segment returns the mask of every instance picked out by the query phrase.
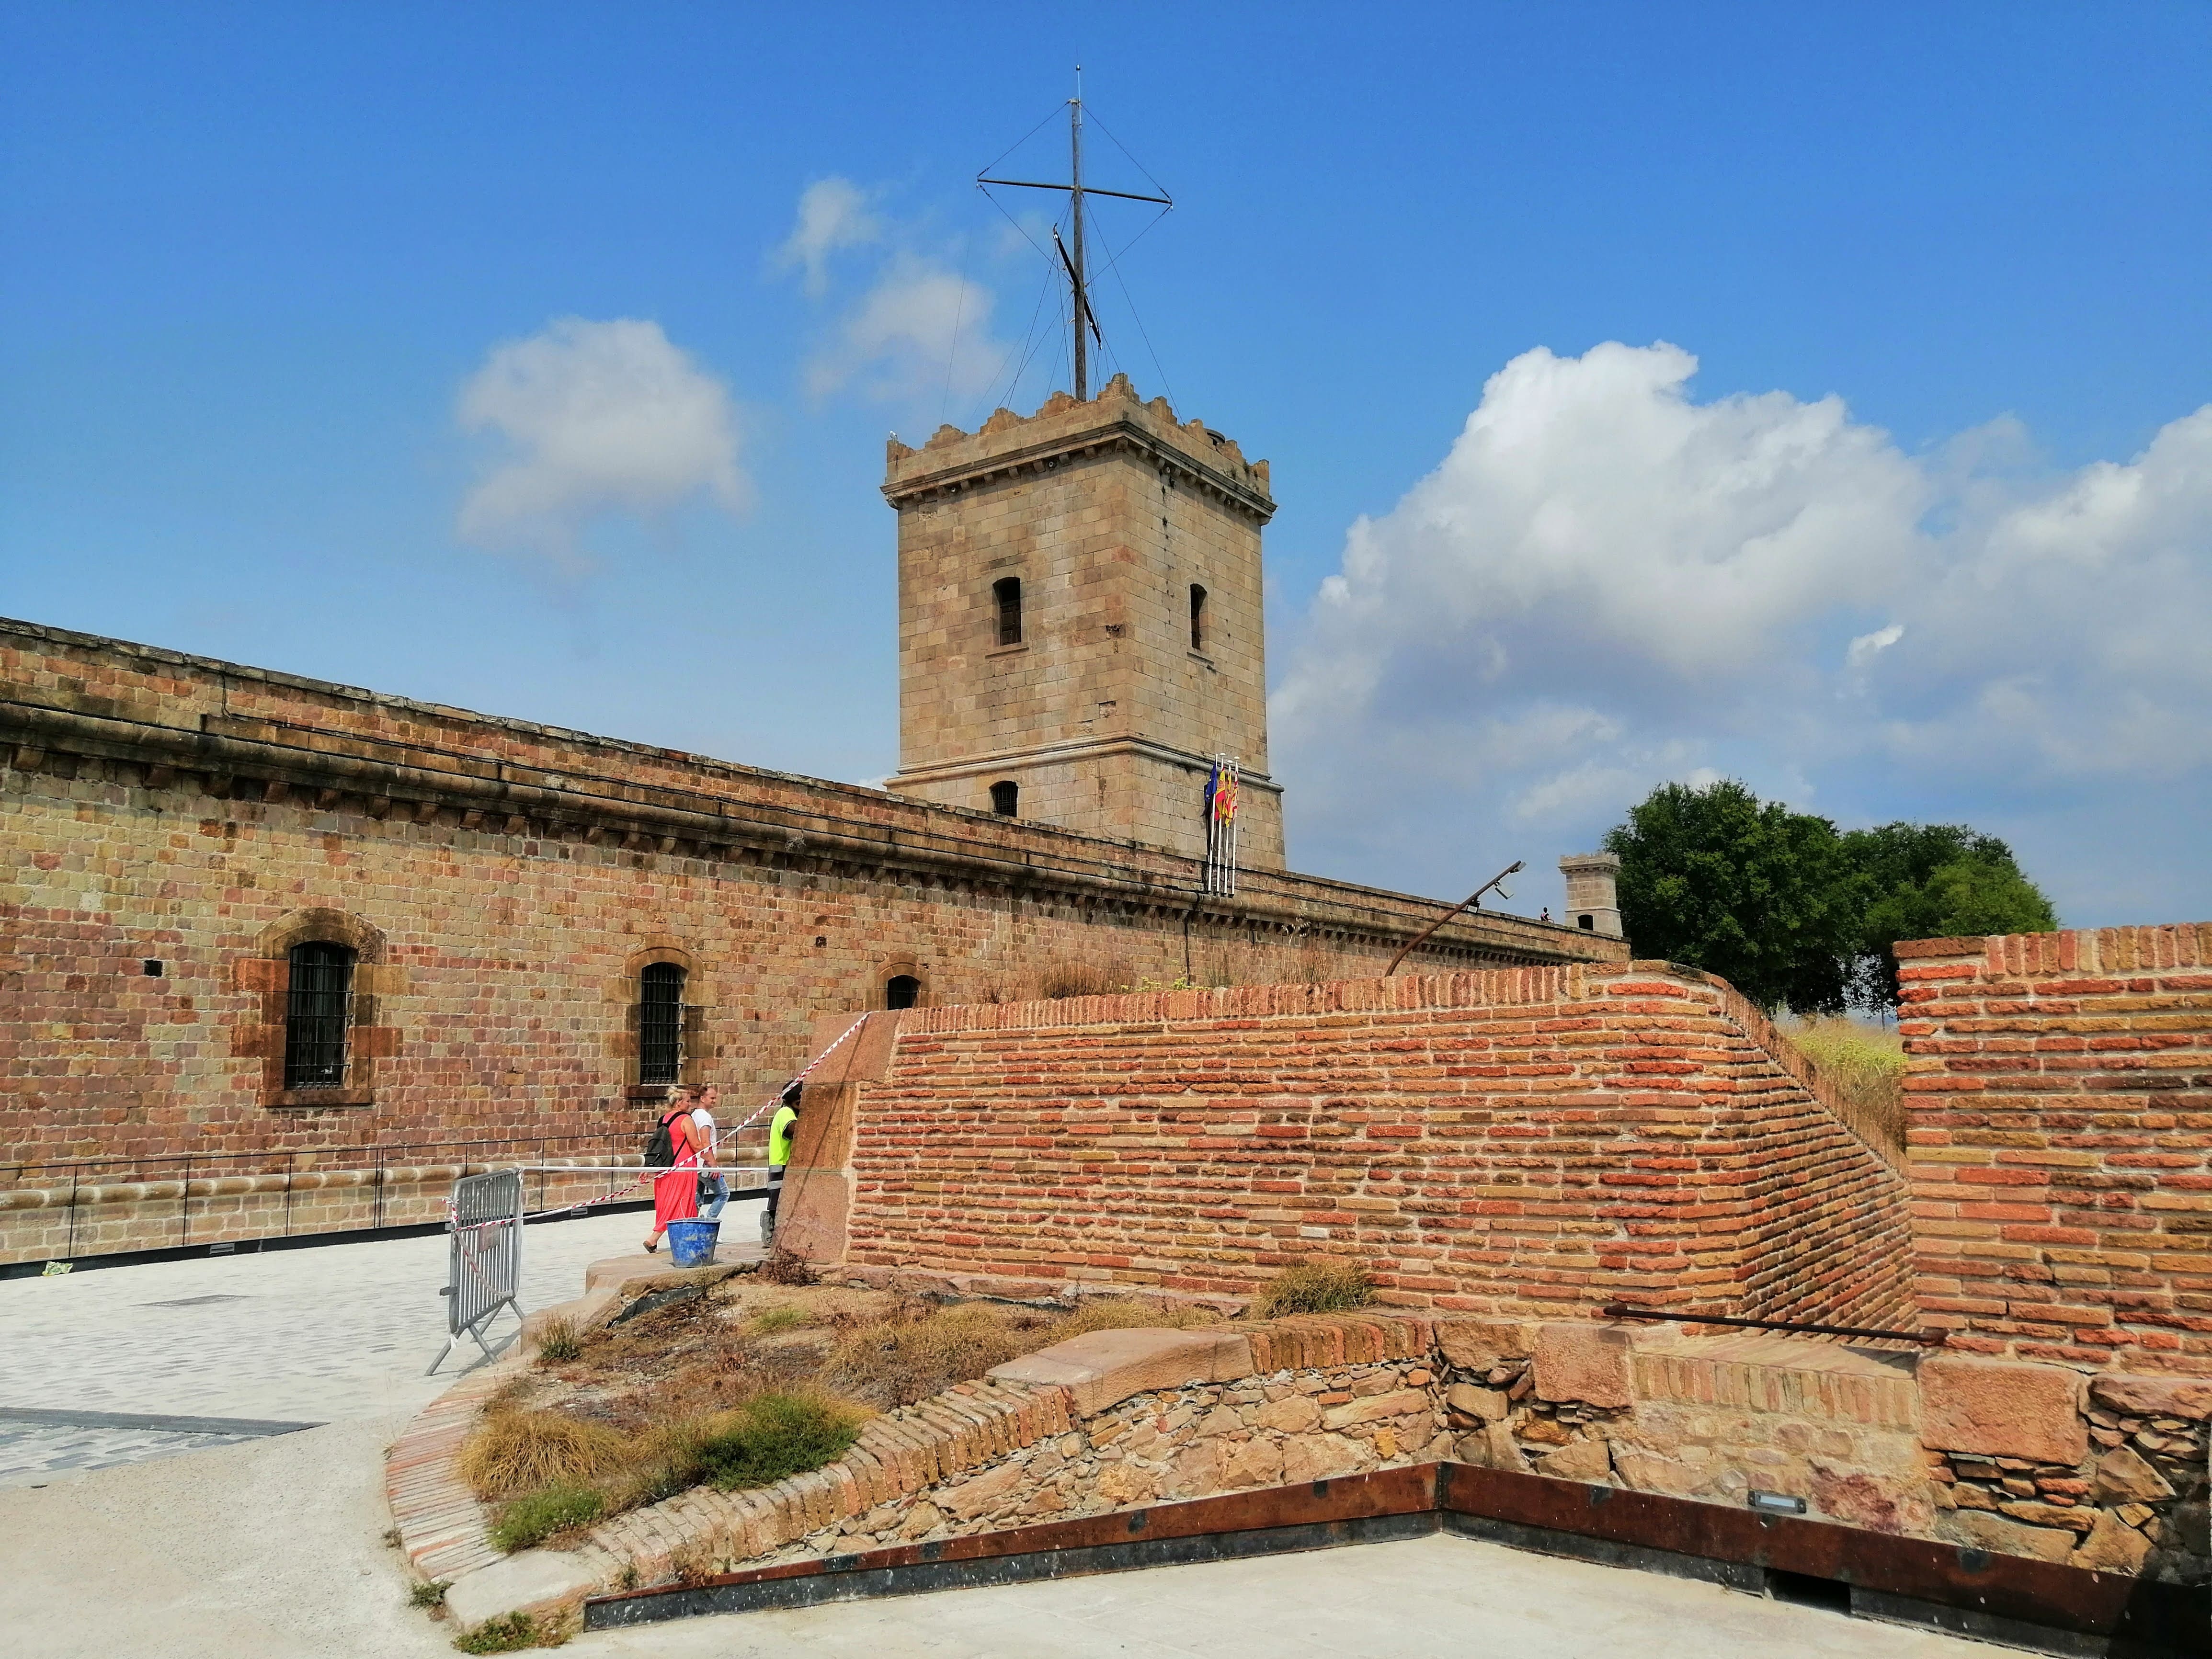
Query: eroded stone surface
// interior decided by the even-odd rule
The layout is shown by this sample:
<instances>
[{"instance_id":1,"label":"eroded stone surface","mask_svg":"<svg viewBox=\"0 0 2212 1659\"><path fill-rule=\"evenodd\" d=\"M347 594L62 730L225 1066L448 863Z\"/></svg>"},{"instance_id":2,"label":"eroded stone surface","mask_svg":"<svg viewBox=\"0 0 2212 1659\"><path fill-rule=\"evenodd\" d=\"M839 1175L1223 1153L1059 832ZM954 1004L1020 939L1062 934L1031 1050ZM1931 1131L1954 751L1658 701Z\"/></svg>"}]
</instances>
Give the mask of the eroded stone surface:
<instances>
[{"instance_id":1,"label":"eroded stone surface","mask_svg":"<svg viewBox=\"0 0 2212 1659\"><path fill-rule=\"evenodd\" d=\"M2091 1399L2098 1405L2125 1415L2166 1416L2197 1419L2212 1417L2212 1378L2126 1374L2096 1376L2090 1382Z\"/></svg>"},{"instance_id":2,"label":"eroded stone surface","mask_svg":"<svg viewBox=\"0 0 2212 1659\"><path fill-rule=\"evenodd\" d=\"M1919 1369L1922 1399L1923 1439L1930 1448L2064 1465L2078 1464L2087 1451L2087 1430L2076 1407L2081 1383L2076 1373L2050 1365L1974 1360L1939 1354L1923 1362Z\"/></svg>"},{"instance_id":3,"label":"eroded stone surface","mask_svg":"<svg viewBox=\"0 0 2212 1659\"><path fill-rule=\"evenodd\" d=\"M2094 1490L2098 1501L2110 1503L2153 1503L2173 1496L2173 1487L2149 1462L2131 1449L2123 1445L2107 1453L2097 1464Z\"/></svg>"},{"instance_id":4,"label":"eroded stone surface","mask_svg":"<svg viewBox=\"0 0 2212 1659\"><path fill-rule=\"evenodd\" d=\"M1534 1347L1535 1391L1540 1398L1553 1401L1574 1401L1606 1407L1626 1407L1632 1402L1629 1336L1626 1331L1588 1322L1547 1323L1540 1328Z\"/></svg>"},{"instance_id":5,"label":"eroded stone surface","mask_svg":"<svg viewBox=\"0 0 2212 1659\"><path fill-rule=\"evenodd\" d=\"M2153 1548L2148 1540L2113 1515L2101 1514L2079 1548L2069 1558L2069 1565L2092 1571L2132 1574L2140 1573Z\"/></svg>"},{"instance_id":6,"label":"eroded stone surface","mask_svg":"<svg viewBox=\"0 0 2212 1659\"><path fill-rule=\"evenodd\" d=\"M2075 1534L2069 1531L2031 1526L1982 1510L1963 1510L1945 1516L1939 1524L1939 1532L1953 1541L1998 1553L2059 1564L2066 1563L2075 1549Z\"/></svg>"}]
</instances>

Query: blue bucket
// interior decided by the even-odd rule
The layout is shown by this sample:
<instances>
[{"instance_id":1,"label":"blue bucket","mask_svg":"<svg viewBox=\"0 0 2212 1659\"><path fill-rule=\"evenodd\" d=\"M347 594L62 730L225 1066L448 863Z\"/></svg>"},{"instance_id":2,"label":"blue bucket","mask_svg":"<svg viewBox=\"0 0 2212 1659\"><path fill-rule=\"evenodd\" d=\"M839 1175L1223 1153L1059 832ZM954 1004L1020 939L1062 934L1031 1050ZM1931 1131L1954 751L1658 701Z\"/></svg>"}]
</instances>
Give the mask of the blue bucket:
<instances>
[{"instance_id":1,"label":"blue bucket","mask_svg":"<svg viewBox=\"0 0 2212 1659\"><path fill-rule=\"evenodd\" d=\"M713 1265L720 1222L684 1219L670 1221L666 1228L673 1265L679 1268L690 1268Z\"/></svg>"}]
</instances>

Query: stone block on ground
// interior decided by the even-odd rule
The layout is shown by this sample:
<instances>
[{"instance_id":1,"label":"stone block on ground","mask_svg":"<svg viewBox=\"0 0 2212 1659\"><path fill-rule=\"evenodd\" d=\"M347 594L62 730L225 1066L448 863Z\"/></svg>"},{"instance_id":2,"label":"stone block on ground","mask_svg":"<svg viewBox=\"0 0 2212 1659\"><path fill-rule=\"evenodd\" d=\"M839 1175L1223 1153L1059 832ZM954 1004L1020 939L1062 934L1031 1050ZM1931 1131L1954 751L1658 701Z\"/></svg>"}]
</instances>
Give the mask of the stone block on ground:
<instances>
[{"instance_id":1,"label":"stone block on ground","mask_svg":"<svg viewBox=\"0 0 2212 1659\"><path fill-rule=\"evenodd\" d=\"M1632 1404L1630 1364L1631 1348L1627 1331L1589 1322L1546 1323L1539 1328L1534 1347L1535 1391L1540 1398L1552 1401L1574 1401L1610 1408Z\"/></svg>"},{"instance_id":2,"label":"stone block on ground","mask_svg":"<svg viewBox=\"0 0 2212 1659\"><path fill-rule=\"evenodd\" d=\"M574 1554L551 1550L526 1550L462 1577L447 1588L445 1606L457 1630L467 1632L489 1620L520 1611L540 1617L555 1616L580 1605L582 1599L603 1589Z\"/></svg>"},{"instance_id":3,"label":"stone block on ground","mask_svg":"<svg viewBox=\"0 0 2212 1659\"><path fill-rule=\"evenodd\" d=\"M1917 1370L1922 1393L1922 1442L1931 1449L2027 1459L2043 1463L2072 1465L2080 1462L2087 1449L2087 1427L2076 1407L2081 1382L2075 1372L2052 1366L1969 1359L1941 1354L1924 1360Z\"/></svg>"},{"instance_id":4,"label":"stone block on ground","mask_svg":"<svg viewBox=\"0 0 2212 1659\"><path fill-rule=\"evenodd\" d=\"M993 1369L991 1378L1066 1388L1071 1392L1079 1415L1093 1416L1138 1394L1179 1388L1193 1383L1231 1381L1251 1374L1250 1347L1246 1337L1201 1329L1184 1330L1129 1328L1092 1332Z\"/></svg>"}]
</instances>

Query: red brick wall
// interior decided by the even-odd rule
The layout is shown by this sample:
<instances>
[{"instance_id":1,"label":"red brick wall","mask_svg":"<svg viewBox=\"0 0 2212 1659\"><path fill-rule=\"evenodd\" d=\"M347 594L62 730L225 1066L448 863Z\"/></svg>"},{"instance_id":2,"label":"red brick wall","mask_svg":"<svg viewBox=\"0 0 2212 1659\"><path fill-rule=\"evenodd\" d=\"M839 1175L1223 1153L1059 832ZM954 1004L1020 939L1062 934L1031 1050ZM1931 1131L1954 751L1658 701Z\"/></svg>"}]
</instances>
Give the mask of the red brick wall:
<instances>
[{"instance_id":1,"label":"red brick wall","mask_svg":"<svg viewBox=\"0 0 2212 1659\"><path fill-rule=\"evenodd\" d=\"M1900 944L1908 1118L1923 1320L1956 1331L1952 1346L2071 1363L2201 1369L2212 1351L2212 922Z\"/></svg>"},{"instance_id":2,"label":"red brick wall","mask_svg":"<svg viewBox=\"0 0 2212 1659\"><path fill-rule=\"evenodd\" d=\"M917 1012L904 1018L886 1077L859 1092L853 1139L849 1261L857 1267L1152 1285L1193 1291L1247 1292L1287 1265L1328 1254L1367 1263L1393 1304L1486 1311L1587 1311L1608 1300L1887 1326L1910 1316L1909 1251L1903 1178L1824 1104L1802 1066L1733 991L1699 975L1645 965L1531 969Z\"/></svg>"}]
</instances>

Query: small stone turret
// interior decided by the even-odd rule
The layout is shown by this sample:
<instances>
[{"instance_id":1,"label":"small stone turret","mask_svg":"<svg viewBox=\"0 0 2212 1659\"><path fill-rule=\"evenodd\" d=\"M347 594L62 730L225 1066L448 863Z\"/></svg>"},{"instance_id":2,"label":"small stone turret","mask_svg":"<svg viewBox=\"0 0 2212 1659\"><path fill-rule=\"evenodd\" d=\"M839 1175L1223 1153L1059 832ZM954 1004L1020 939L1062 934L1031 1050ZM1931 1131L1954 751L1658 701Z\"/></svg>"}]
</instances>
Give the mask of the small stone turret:
<instances>
[{"instance_id":1,"label":"small stone turret","mask_svg":"<svg viewBox=\"0 0 2212 1659\"><path fill-rule=\"evenodd\" d=\"M1571 925L1608 937L1622 937L1622 928L1617 896L1617 881L1620 861L1617 854L1601 853L1565 855L1558 860L1566 887L1566 921Z\"/></svg>"}]
</instances>

